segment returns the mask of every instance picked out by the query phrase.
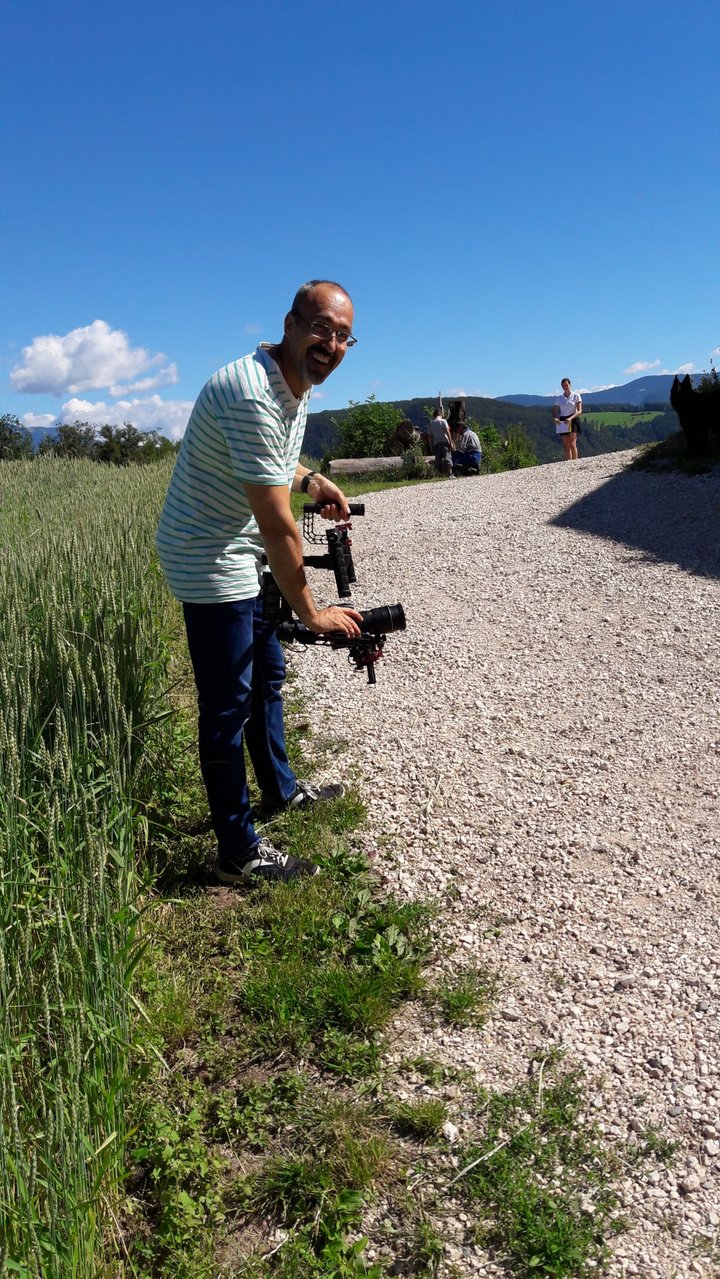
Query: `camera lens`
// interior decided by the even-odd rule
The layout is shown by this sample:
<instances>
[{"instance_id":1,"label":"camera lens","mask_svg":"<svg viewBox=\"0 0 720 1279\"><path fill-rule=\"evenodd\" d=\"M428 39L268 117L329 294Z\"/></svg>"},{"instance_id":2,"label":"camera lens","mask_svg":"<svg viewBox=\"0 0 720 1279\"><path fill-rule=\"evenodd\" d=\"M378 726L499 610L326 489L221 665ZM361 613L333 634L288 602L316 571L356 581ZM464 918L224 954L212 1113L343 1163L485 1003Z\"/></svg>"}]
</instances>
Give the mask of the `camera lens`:
<instances>
[{"instance_id":1,"label":"camera lens","mask_svg":"<svg viewBox=\"0 0 720 1279\"><path fill-rule=\"evenodd\" d=\"M359 625L362 632L392 633L392 632L406 629L406 621L402 605L398 603L397 605L382 606L372 609L361 611L362 621Z\"/></svg>"}]
</instances>

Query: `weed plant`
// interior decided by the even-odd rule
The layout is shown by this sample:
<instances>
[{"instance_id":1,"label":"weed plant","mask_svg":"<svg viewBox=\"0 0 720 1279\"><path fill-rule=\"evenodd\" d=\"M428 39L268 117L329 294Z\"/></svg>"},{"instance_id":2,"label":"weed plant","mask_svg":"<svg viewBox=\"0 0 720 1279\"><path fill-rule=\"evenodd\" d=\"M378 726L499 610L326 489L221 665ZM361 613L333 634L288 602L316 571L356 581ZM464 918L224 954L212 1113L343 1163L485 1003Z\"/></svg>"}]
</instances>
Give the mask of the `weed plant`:
<instances>
[{"instance_id":1,"label":"weed plant","mask_svg":"<svg viewBox=\"0 0 720 1279\"><path fill-rule=\"evenodd\" d=\"M451 973L443 979L433 993L439 1004L443 1017L448 1023L458 1026L467 1026L481 1023L485 1020L496 997L499 982L497 974L485 964Z\"/></svg>"}]
</instances>

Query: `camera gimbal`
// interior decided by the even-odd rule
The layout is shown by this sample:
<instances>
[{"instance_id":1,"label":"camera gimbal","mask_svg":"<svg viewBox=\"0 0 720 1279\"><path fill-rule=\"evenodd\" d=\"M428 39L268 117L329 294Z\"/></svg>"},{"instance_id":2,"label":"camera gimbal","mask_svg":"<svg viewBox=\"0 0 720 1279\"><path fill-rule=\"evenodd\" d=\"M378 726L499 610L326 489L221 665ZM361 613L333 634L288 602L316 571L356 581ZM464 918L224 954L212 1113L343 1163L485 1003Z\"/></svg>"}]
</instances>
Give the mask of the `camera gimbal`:
<instances>
[{"instance_id":1,"label":"camera gimbal","mask_svg":"<svg viewBox=\"0 0 720 1279\"><path fill-rule=\"evenodd\" d=\"M282 595L271 573L267 570L262 577L263 619L274 622L280 640L311 645L322 642L334 649L347 649L349 660L358 671L366 670L369 684L376 684L375 663L382 657L387 634L406 629L406 621L401 603L367 610L356 610L361 614L360 635L352 637L340 631L322 635L313 632L293 617L291 608ZM303 537L312 544L327 543L327 552L303 557L304 564L311 567L333 568L339 598L346 599L351 595L350 584L357 581L351 551L350 522L330 528L322 535L314 530L314 516L322 510L321 503L305 503L303 509ZM364 503L350 503L350 515L365 515Z\"/></svg>"},{"instance_id":2,"label":"camera gimbal","mask_svg":"<svg viewBox=\"0 0 720 1279\"><path fill-rule=\"evenodd\" d=\"M334 572L338 597L342 599L351 597L350 585L355 583L356 578L351 551L352 540L350 536L351 525L349 521L343 524L338 524L322 533L316 533L314 526L314 516L323 509L321 503L306 503L303 507L303 537L311 544L321 544L324 539L327 544L327 552L323 555L304 556L304 563L309 567L331 568ZM364 503L349 503L350 516L364 516L365 508Z\"/></svg>"}]
</instances>

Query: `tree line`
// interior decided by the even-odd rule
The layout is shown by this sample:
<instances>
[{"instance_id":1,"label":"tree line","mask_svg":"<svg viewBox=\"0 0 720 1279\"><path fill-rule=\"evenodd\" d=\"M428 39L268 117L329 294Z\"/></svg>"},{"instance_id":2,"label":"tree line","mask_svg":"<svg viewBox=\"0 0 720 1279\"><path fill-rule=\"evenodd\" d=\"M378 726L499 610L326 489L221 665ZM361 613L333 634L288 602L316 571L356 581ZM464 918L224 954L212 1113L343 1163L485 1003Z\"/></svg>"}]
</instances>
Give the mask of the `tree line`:
<instances>
[{"instance_id":1,"label":"tree line","mask_svg":"<svg viewBox=\"0 0 720 1279\"><path fill-rule=\"evenodd\" d=\"M97 427L90 423L77 420L57 427L54 432L43 437L35 450L31 432L24 427L18 418L11 414L0 416L0 460L32 459L41 456L73 458L86 458L91 461L119 466L154 463L177 452L180 443L171 441L156 431L143 432L129 422L114 426L107 423Z\"/></svg>"}]
</instances>

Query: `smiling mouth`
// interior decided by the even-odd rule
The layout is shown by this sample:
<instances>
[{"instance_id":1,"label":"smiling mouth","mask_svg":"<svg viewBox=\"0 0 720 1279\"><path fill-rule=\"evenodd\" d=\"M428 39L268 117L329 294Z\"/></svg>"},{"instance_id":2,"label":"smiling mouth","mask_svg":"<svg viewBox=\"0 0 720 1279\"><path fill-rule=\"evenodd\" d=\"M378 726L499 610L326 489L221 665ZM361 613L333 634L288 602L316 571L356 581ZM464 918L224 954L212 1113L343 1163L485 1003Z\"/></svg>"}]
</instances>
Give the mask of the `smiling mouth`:
<instances>
[{"instance_id":1,"label":"smiling mouth","mask_svg":"<svg viewBox=\"0 0 720 1279\"><path fill-rule=\"evenodd\" d=\"M310 353L313 359L325 366L329 365L331 363L332 357L319 349L313 349Z\"/></svg>"}]
</instances>

